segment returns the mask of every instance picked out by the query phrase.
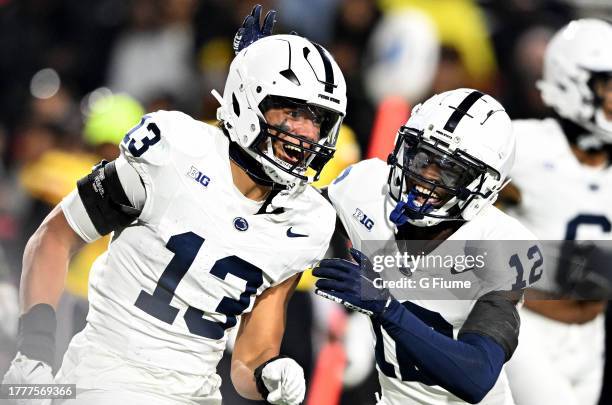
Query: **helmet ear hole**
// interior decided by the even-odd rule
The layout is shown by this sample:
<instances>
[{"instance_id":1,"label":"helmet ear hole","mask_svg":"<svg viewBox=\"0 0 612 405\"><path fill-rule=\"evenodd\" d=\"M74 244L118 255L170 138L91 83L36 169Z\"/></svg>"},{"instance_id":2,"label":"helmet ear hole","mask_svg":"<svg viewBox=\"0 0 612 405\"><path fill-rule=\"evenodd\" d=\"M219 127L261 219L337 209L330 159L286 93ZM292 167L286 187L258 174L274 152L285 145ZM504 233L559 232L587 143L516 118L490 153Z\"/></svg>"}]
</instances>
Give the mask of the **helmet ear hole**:
<instances>
[{"instance_id":1,"label":"helmet ear hole","mask_svg":"<svg viewBox=\"0 0 612 405\"><path fill-rule=\"evenodd\" d=\"M233 110L236 116L239 117L240 115L240 106L237 99L234 92L233 94L232 92L232 102Z\"/></svg>"},{"instance_id":2,"label":"helmet ear hole","mask_svg":"<svg viewBox=\"0 0 612 405\"><path fill-rule=\"evenodd\" d=\"M461 200L466 200L468 199L470 195L470 191L466 188L464 187L462 187L457 190L457 198L459 198Z\"/></svg>"},{"instance_id":3,"label":"helmet ear hole","mask_svg":"<svg viewBox=\"0 0 612 405\"><path fill-rule=\"evenodd\" d=\"M330 158L325 158L318 156L316 156L312 161L309 166L315 170L318 171L322 170L322 169L325 165L329 159Z\"/></svg>"}]
</instances>

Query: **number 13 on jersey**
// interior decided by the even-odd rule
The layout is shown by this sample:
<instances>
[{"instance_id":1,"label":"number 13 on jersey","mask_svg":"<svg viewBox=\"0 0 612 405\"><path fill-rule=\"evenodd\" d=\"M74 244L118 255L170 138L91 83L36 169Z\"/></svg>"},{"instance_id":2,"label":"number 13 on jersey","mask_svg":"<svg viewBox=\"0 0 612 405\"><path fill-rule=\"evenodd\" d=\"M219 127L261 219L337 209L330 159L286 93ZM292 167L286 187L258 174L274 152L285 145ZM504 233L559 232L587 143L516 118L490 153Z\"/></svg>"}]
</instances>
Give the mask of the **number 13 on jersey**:
<instances>
[{"instance_id":1,"label":"number 13 on jersey","mask_svg":"<svg viewBox=\"0 0 612 405\"><path fill-rule=\"evenodd\" d=\"M263 283L263 273L259 268L234 255L216 261L209 272L221 280L225 280L229 273L245 281L246 285L238 300L227 297L222 297L215 311L226 316L226 322L217 322L205 319L203 310L190 306L185 310L184 319L190 332L196 335L217 340L223 337L225 330L236 325L238 316L248 308L252 298ZM166 245L167 249L174 253L174 256L163 271L154 291L150 294L142 289L134 305L151 316L172 325L179 313L179 309L171 305L177 287L193 263L197 254L206 240L193 232L188 232L172 236Z\"/></svg>"},{"instance_id":2,"label":"number 13 on jersey","mask_svg":"<svg viewBox=\"0 0 612 405\"><path fill-rule=\"evenodd\" d=\"M142 131L144 135L140 134L141 131L137 131L146 123L148 116L144 116L138 125L129 131L124 137L122 141L127 147L131 154L135 157L139 157L147 151L149 147L154 145L161 140L161 133L158 126L153 122L149 122L146 126L147 132Z\"/></svg>"}]
</instances>

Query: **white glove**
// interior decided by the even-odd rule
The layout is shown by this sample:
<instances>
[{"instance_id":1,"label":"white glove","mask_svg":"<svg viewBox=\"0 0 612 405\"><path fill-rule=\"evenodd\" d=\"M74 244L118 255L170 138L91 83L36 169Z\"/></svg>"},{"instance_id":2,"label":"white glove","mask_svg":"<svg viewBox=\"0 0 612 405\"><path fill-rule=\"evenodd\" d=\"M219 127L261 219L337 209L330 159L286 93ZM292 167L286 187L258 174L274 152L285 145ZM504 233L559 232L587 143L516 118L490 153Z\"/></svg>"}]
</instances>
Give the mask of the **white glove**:
<instances>
[{"instance_id":1,"label":"white glove","mask_svg":"<svg viewBox=\"0 0 612 405\"><path fill-rule=\"evenodd\" d=\"M10 367L3 379L2 384L12 384L16 385L27 384L53 384L54 381L52 369L49 365L41 361L30 359L21 353L17 353L16 357L12 362ZM8 402L17 405L51 405L52 399L19 399Z\"/></svg>"},{"instance_id":2,"label":"white glove","mask_svg":"<svg viewBox=\"0 0 612 405\"><path fill-rule=\"evenodd\" d=\"M280 358L269 363L262 369L261 378L269 392L266 400L270 403L276 405L299 405L304 399L306 389L303 369L295 360L288 358Z\"/></svg>"}]
</instances>

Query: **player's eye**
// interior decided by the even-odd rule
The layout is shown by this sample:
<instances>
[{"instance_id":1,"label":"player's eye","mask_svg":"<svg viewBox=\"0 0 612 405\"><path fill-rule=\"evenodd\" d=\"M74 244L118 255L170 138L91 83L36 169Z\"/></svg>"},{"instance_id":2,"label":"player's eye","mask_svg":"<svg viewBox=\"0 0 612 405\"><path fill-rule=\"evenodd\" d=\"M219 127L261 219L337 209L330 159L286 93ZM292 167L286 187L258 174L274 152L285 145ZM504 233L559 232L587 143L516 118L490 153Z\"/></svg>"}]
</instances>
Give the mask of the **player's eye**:
<instances>
[{"instance_id":1,"label":"player's eye","mask_svg":"<svg viewBox=\"0 0 612 405\"><path fill-rule=\"evenodd\" d=\"M300 117L300 112L296 109L290 109L286 108L288 109L284 109L284 114L294 119L296 119Z\"/></svg>"},{"instance_id":2,"label":"player's eye","mask_svg":"<svg viewBox=\"0 0 612 405\"><path fill-rule=\"evenodd\" d=\"M413 158L410 165L411 169L416 170L422 169L423 168L429 164L429 159L428 155L424 152L420 152L416 153Z\"/></svg>"},{"instance_id":3,"label":"player's eye","mask_svg":"<svg viewBox=\"0 0 612 405\"><path fill-rule=\"evenodd\" d=\"M320 126L322 120L317 114L306 107L302 108L301 106L297 108L287 108L283 110L285 114L292 119L299 119L301 118L312 121L315 126Z\"/></svg>"},{"instance_id":4,"label":"player's eye","mask_svg":"<svg viewBox=\"0 0 612 405\"><path fill-rule=\"evenodd\" d=\"M450 187L454 187L454 186L458 185L460 177L461 177L461 173L457 173L450 170L446 170L441 173L441 179L443 184Z\"/></svg>"}]
</instances>

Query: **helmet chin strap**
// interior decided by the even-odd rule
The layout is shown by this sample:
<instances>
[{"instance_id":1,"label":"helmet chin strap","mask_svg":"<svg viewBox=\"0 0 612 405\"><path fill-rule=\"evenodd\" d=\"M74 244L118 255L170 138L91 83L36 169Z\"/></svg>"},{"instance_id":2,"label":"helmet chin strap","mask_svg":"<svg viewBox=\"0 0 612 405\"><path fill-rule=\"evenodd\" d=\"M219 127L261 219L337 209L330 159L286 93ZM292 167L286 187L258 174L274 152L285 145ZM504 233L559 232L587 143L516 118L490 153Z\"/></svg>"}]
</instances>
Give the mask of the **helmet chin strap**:
<instances>
[{"instance_id":1,"label":"helmet chin strap","mask_svg":"<svg viewBox=\"0 0 612 405\"><path fill-rule=\"evenodd\" d=\"M234 142L230 142L229 151L230 159L235 163L256 183L262 186L269 187L273 190L285 190L289 187L274 182L270 178L253 158L243 151L241 147Z\"/></svg>"}]
</instances>

